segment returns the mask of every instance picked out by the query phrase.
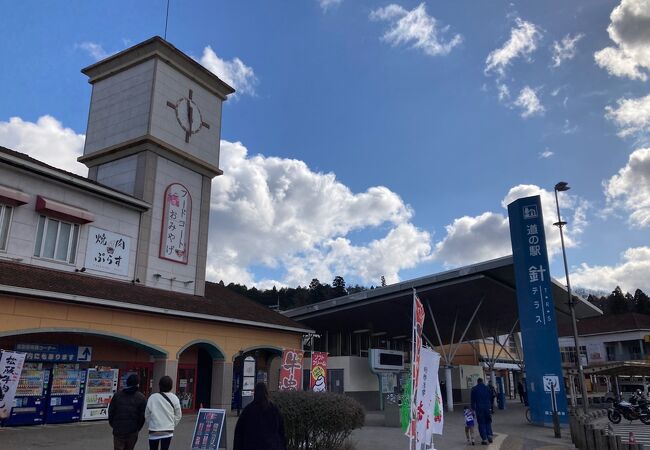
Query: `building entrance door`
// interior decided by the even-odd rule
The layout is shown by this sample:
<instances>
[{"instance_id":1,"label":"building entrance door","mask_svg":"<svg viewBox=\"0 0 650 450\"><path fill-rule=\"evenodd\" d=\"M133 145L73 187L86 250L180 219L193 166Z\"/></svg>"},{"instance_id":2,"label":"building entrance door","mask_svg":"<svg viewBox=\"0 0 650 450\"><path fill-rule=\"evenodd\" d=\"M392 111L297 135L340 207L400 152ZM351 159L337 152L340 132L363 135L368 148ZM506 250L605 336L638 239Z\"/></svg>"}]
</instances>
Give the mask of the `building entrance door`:
<instances>
[{"instance_id":1,"label":"building entrance door","mask_svg":"<svg viewBox=\"0 0 650 450\"><path fill-rule=\"evenodd\" d=\"M344 394L344 369L328 369L328 375L327 379L328 383L328 391L338 394Z\"/></svg>"},{"instance_id":2,"label":"building entrance door","mask_svg":"<svg viewBox=\"0 0 650 450\"><path fill-rule=\"evenodd\" d=\"M195 410L196 408L195 404L196 392L196 365L179 365L177 375L177 395L180 401L183 412Z\"/></svg>"}]
</instances>

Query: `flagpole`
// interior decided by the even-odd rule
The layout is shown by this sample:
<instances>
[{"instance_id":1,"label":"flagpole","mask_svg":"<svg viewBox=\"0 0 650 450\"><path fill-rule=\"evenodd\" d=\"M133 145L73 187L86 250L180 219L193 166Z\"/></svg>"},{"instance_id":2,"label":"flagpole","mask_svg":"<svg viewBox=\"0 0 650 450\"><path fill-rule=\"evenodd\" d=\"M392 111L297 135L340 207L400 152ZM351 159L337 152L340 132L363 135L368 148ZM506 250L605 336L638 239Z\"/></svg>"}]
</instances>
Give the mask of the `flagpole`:
<instances>
[{"instance_id":1,"label":"flagpole","mask_svg":"<svg viewBox=\"0 0 650 450\"><path fill-rule=\"evenodd\" d=\"M416 382L415 377L415 355L417 326L416 325L416 300L417 296L415 287L413 289L413 297L412 320L412 338L411 361L411 388L410 411L409 435L410 439L409 446L410 450L415 450L415 430L413 426L414 423L413 418L414 413L415 389Z\"/></svg>"}]
</instances>

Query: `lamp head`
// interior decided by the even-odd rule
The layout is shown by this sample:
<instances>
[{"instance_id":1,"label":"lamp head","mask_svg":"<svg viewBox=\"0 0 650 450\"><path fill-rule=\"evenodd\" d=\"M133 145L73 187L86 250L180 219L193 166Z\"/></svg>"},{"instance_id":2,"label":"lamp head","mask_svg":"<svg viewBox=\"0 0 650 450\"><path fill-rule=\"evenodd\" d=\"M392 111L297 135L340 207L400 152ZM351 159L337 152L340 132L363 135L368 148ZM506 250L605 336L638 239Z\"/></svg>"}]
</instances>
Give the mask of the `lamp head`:
<instances>
[{"instance_id":1,"label":"lamp head","mask_svg":"<svg viewBox=\"0 0 650 450\"><path fill-rule=\"evenodd\" d=\"M558 182L555 186L555 190L560 192L569 190L570 188L567 182L561 181L562 182Z\"/></svg>"}]
</instances>

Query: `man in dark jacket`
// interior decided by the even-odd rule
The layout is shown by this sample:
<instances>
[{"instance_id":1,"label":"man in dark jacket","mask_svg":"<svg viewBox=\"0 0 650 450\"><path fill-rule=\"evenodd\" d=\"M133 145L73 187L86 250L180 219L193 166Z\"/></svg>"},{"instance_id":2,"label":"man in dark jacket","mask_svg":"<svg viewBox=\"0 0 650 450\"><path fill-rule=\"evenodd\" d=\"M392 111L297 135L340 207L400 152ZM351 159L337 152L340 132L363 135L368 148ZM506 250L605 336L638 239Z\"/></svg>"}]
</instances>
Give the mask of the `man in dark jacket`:
<instances>
[{"instance_id":1,"label":"man in dark jacket","mask_svg":"<svg viewBox=\"0 0 650 450\"><path fill-rule=\"evenodd\" d=\"M488 387L483 382L483 378L478 378L477 385L472 388L471 393L471 407L475 412L478 425L479 433L481 437L483 446L493 442L493 436L491 424L492 420L491 418L492 396Z\"/></svg>"},{"instance_id":2,"label":"man in dark jacket","mask_svg":"<svg viewBox=\"0 0 650 450\"><path fill-rule=\"evenodd\" d=\"M237 421L234 436L234 450L285 450L286 448L284 424L283 419L277 407L270 402L268 396L268 391L265 384L260 382L256 384L254 392L254 398L252 402L246 406Z\"/></svg>"},{"instance_id":3,"label":"man in dark jacket","mask_svg":"<svg viewBox=\"0 0 650 450\"><path fill-rule=\"evenodd\" d=\"M121 391L115 394L109 406L108 413L109 423L113 430L114 442L114 450L133 450L137 441L139 432L145 422L146 399L142 393L138 391L139 379L136 374L131 374L127 379L126 383L127 387Z\"/></svg>"}]
</instances>

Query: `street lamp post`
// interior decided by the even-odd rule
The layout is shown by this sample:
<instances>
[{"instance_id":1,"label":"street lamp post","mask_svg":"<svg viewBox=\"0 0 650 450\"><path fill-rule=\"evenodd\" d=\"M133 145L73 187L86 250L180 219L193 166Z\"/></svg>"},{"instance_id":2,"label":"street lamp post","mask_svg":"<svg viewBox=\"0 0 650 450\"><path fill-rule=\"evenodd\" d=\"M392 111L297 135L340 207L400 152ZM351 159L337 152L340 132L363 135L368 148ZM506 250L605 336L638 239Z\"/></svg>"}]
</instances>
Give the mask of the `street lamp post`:
<instances>
[{"instance_id":1,"label":"street lamp post","mask_svg":"<svg viewBox=\"0 0 650 450\"><path fill-rule=\"evenodd\" d=\"M575 303L572 296L568 270L567 260L563 235L563 227L568 223L561 220L558 196L558 192L566 191L570 189L567 182L560 181L556 184L554 188L558 220L554 225L558 227L560 231L561 243L564 265L567 289L568 303L570 310L575 348L576 362L582 398L582 404L584 412L588 413L588 400L583 368L580 355L580 348L576 317L575 312Z\"/></svg>"}]
</instances>

